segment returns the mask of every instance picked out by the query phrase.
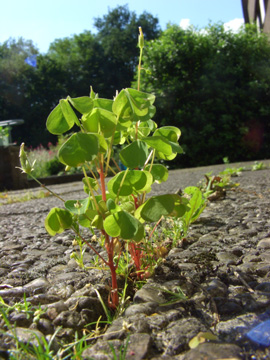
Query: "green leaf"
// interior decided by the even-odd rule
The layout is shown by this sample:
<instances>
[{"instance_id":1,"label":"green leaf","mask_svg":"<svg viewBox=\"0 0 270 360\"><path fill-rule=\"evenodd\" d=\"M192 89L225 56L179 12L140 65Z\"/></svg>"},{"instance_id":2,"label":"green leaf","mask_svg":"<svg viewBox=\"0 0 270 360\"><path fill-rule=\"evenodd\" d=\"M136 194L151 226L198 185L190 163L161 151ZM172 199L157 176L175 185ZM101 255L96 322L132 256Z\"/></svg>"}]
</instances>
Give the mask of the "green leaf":
<instances>
[{"instance_id":1,"label":"green leaf","mask_svg":"<svg viewBox=\"0 0 270 360\"><path fill-rule=\"evenodd\" d=\"M74 98L69 97L67 98L74 108L80 112L82 114L86 114L92 111L94 104L93 100L89 97L85 96L82 97Z\"/></svg>"},{"instance_id":2,"label":"green leaf","mask_svg":"<svg viewBox=\"0 0 270 360\"><path fill-rule=\"evenodd\" d=\"M97 180L94 179L90 177L87 177L87 179L85 178L82 179L84 186L84 190L87 194L91 194L88 184L89 181L91 188L95 191L97 191L99 187L98 188L98 184Z\"/></svg>"},{"instance_id":3,"label":"green leaf","mask_svg":"<svg viewBox=\"0 0 270 360\"><path fill-rule=\"evenodd\" d=\"M174 194L165 194L167 195L154 196L149 199L142 205L136 210L135 215L138 218L142 217L141 218L146 221L153 222L154 222L158 221L161 217L162 216L167 216L171 214L174 209L175 203L175 199Z\"/></svg>"},{"instance_id":4,"label":"green leaf","mask_svg":"<svg viewBox=\"0 0 270 360\"><path fill-rule=\"evenodd\" d=\"M137 219L126 211L119 211L108 216L104 221L104 229L109 236L115 237L119 237L126 240L136 238L136 242L142 239L144 235L144 230L142 233L142 226Z\"/></svg>"},{"instance_id":5,"label":"green leaf","mask_svg":"<svg viewBox=\"0 0 270 360\"><path fill-rule=\"evenodd\" d=\"M91 226L92 226L98 229L103 230L104 230L103 217L101 215L97 214L94 218L91 224Z\"/></svg>"},{"instance_id":6,"label":"green leaf","mask_svg":"<svg viewBox=\"0 0 270 360\"><path fill-rule=\"evenodd\" d=\"M148 148L145 142L143 142L139 140L136 140L121 150L119 155L122 162L126 167L131 168L143 167L148 156Z\"/></svg>"},{"instance_id":7,"label":"green leaf","mask_svg":"<svg viewBox=\"0 0 270 360\"><path fill-rule=\"evenodd\" d=\"M151 187L153 181L153 177L148 171L132 170L124 171L119 173L111 179L109 181L107 185L109 193L113 196L128 196L132 194L136 194L141 193L145 191L149 191Z\"/></svg>"},{"instance_id":8,"label":"green leaf","mask_svg":"<svg viewBox=\"0 0 270 360\"><path fill-rule=\"evenodd\" d=\"M90 97L93 101L96 97L96 95L91 85L90 88Z\"/></svg>"},{"instance_id":9,"label":"green leaf","mask_svg":"<svg viewBox=\"0 0 270 360\"><path fill-rule=\"evenodd\" d=\"M146 121L141 121L138 127L138 135L141 137L146 137L151 133L149 132L154 131L157 125L156 124L153 120L150 120Z\"/></svg>"},{"instance_id":10,"label":"green leaf","mask_svg":"<svg viewBox=\"0 0 270 360\"><path fill-rule=\"evenodd\" d=\"M94 101L94 108L99 108L112 112L113 100L101 98L96 98L92 101Z\"/></svg>"},{"instance_id":11,"label":"green leaf","mask_svg":"<svg viewBox=\"0 0 270 360\"><path fill-rule=\"evenodd\" d=\"M192 349L196 348L199 344L203 343L207 340L211 340L216 341L218 340L218 337L212 333L210 332L199 332L198 334L189 341L189 347Z\"/></svg>"},{"instance_id":12,"label":"green leaf","mask_svg":"<svg viewBox=\"0 0 270 360\"><path fill-rule=\"evenodd\" d=\"M184 189L184 193L188 195L189 197L189 202L188 204L189 208L186 212L184 216L184 219L187 225L188 226L197 219L204 209L206 205L206 203L199 188L197 187L188 187Z\"/></svg>"},{"instance_id":13,"label":"green leaf","mask_svg":"<svg viewBox=\"0 0 270 360\"><path fill-rule=\"evenodd\" d=\"M150 170L151 165L147 165L145 168L146 171L149 171L151 172L151 173L153 177L154 182L159 183L159 184L163 182L167 181L168 177L168 169L164 166L160 164L153 164L151 170L151 171Z\"/></svg>"},{"instance_id":14,"label":"green leaf","mask_svg":"<svg viewBox=\"0 0 270 360\"><path fill-rule=\"evenodd\" d=\"M72 108L69 103L67 99L61 99L60 101L60 105L63 115L67 121L72 122L80 126L79 120L78 119Z\"/></svg>"},{"instance_id":15,"label":"green leaf","mask_svg":"<svg viewBox=\"0 0 270 360\"><path fill-rule=\"evenodd\" d=\"M182 197L177 194L172 194L173 198L174 196L175 203L174 208L171 214L169 215L172 217L177 217L175 218L183 217L186 212L189 209L188 202L189 204L188 199Z\"/></svg>"},{"instance_id":16,"label":"green leaf","mask_svg":"<svg viewBox=\"0 0 270 360\"><path fill-rule=\"evenodd\" d=\"M125 143L126 138L121 131L116 131L114 135L113 141L113 145L119 145L119 144L121 145Z\"/></svg>"},{"instance_id":17,"label":"green leaf","mask_svg":"<svg viewBox=\"0 0 270 360\"><path fill-rule=\"evenodd\" d=\"M93 134L97 137L99 145L99 152L102 153L106 153L108 149L108 145L104 136L100 134Z\"/></svg>"},{"instance_id":18,"label":"green leaf","mask_svg":"<svg viewBox=\"0 0 270 360\"><path fill-rule=\"evenodd\" d=\"M64 209L58 208L52 208L49 213L45 219L45 227L48 233L52 236L56 235L57 233L61 233L66 229L71 228L73 220L72 215L69 211Z\"/></svg>"},{"instance_id":19,"label":"green leaf","mask_svg":"<svg viewBox=\"0 0 270 360\"><path fill-rule=\"evenodd\" d=\"M128 88L127 90L130 95L132 100L136 107L140 109L149 108L155 101L155 96L152 94L145 93L137 90L136 89Z\"/></svg>"},{"instance_id":20,"label":"green leaf","mask_svg":"<svg viewBox=\"0 0 270 360\"><path fill-rule=\"evenodd\" d=\"M149 105L148 112L146 115L142 116L140 116L140 121L144 121L143 122L151 120L154 116L156 112L156 107L152 105L150 107Z\"/></svg>"},{"instance_id":21,"label":"green leaf","mask_svg":"<svg viewBox=\"0 0 270 360\"><path fill-rule=\"evenodd\" d=\"M117 122L116 116L111 112L110 111L99 108L95 108L92 112L82 117L82 122L85 129L89 132L97 133L101 132L104 137L106 138L111 137L115 130Z\"/></svg>"},{"instance_id":22,"label":"green leaf","mask_svg":"<svg viewBox=\"0 0 270 360\"><path fill-rule=\"evenodd\" d=\"M182 154L183 152L183 150L181 146L177 143L176 143L169 141L170 146L171 144L172 150L174 153Z\"/></svg>"},{"instance_id":23,"label":"green leaf","mask_svg":"<svg viewBox=\"0 0 270 360\"><path fill-rule=\"evenodd\" d=\"M72 118L65 118L60 105L59 103L52 111L49 115L47 119L46 126L49 132L55 135L60 135L66 132L71 129L74 125L74 119Z\"/></svg>"},{"instance_id":24,"label":"green leaf","mask_svg":"<svg viewBox=\"0 0 270 360\"><path fill-rule=\"evenodd\" d=\"M138 121L139 119L146 120L150 119L150 116L154 115L155 109L153 106L155 100L155 96L151 94L144 93L134 89L123 89L119 94L114 101L113 106L113 112L119 117L125 119L129 119L134 121Z\"/></svg>"},{"instance_id":25,"label":"green leaf","mask_svg":"<svg viewBox=\"0 0 270 360\"><path fill-rule=\"evenodd\" d=\"M154 136L160 136L164 137L168 140L175 143L176 142L177 142L181 134L181 130L176 127L172 126L166 126L159 128L155 131Z\"/></svg>"},{"instance_id":26,"label":"green leaf","mask_svg":"<svg viewBox=\"0 0 270 360\"><path fill-rule=\"evenodd\" d=\"M158 136L154 136L150 137L145 137L141 139L148 144L151 147L161 153L165 155L171 155L172 153L172 148L168 140L167 141L164 137Z\"/></svg>"},{"instance_id":27,"label":"green leaf","mask_svg":"<svg viewBox=\"0 0 270 360\"><path fill-rule=\"evenodd\" d=\"M88 196L88 198L81 200L67 200L65 203L65 208L73 214L80 215L85 214L90 205L90 199Z\"/></svg>"},{"instance_id":28,"label":"green leaf","mask_svg":"<svg viewBox=\"0 0 270 360\"><path fill-rule=\"evenodd\" d=\"M112 213L117 212L121 210L121 208L116 204L115 203L113 199L108 199L106 205L107 203L107 206L108 210Z\"/></svg>"},{"instance_id":29,"label":"green leaf","mask_svg":"<svg viewBox=\"0 0 270 360\"><path fill-rule=\"evenodd\" d=\"M93 134L79 133L75 133L63 144L59 150L58 155L60 161L66 165L76 167L86 162L90 162L95 159L98 153L99 147L98 137Z\"/></svg>"},{"instance_id":30,"label":"green leaf","mask_svg":"<svg viewBox=\"0 0 270 360\"><path fill-rule=\"evenodd\" d=\"M124 120L128 119L129 121L130 119L132 120L134 112L132 104L130 99L124 89L118 94L119 95L115 98L112 109L113 111L118 117L123 119Z\"/></svg>"}]
</instances>

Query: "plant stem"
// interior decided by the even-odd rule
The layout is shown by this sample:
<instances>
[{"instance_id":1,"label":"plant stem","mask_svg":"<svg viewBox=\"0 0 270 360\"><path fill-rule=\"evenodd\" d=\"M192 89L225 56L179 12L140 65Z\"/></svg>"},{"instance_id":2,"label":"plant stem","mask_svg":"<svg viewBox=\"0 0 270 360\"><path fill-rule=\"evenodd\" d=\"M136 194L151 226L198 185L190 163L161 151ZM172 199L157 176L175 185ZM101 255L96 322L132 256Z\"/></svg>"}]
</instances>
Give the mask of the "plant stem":
<instances>
[{"instance_id":1,"label":"plant stem","mask_svg":"<svg viewBox=\"0 0 270 360\"><path fill-rule=\"evenodd\" d=\"M105 182L105 178L103 170L103 163L101 159L100 162L100 167L99 171L101 187L102 199L102 200L106 202L106 191Z\"/></svg>"},{"instance_id":2,"label":"plant stem","mask_svg":"<svg viewBox=\"0 0 270 360\"><path fill-rule=\"evenodd\" d=\"M115 129L112 135L109 149L107 157L107 159L105 171L105 176L107 176L107 175L109 164L111 157L112 149L114 138L115 133L116 129L116 126ZM117 124L119 120L119 116L117 116Z\"/></svg>"},{"instance_id":3,"label":"plant stem","mask_svg":"<svg viewBox=\"0 0 270 360\"><path fill-rule=\"evenodd\" d=\"M114 309L116 309L119 304L118 287L117 283L116 272L117 266L114 265L114 248L113 239L110 239L109 235L105 232L105 239L106 247L108 255L108 265L110 269L111 273L112 287L110 295L111 297L111 301L109 301L110 306Z\"/></svg>"},{"instance_id":4,"label":"plant stem","mask_svg":"<svg viewBox=\"0 0 270 360\"><path fill-rule=\"evenodd\" d=\"M134 262L135 268L136 268L137 276L137 277L141 278L141 256L142 256L141 252L140 245L135 246L137 245L133 242L130 242L129 245L129 251Z\"/></svg>"},{"instance_id":5,"label":"plant stem","mask_svg":"<svg viewBox=\"0 0 270 360\"><path fill-rule=\"evenodd\" d=\"M141 66L142 61L143 47L140 47L139 63L138 66L138 77L137 88L138 92L140 90L140 86L141 72L142 67Z\"/></svg>"},{"instance_id":6,"label":"plant stem","mask_svg":"<svg viewBox=\"0 0 270 360\"><path fill-rule=\"evenodd\" d=\"M64 202L66 201L53 191L51 190L43 184L36 178L30 173L31 174L27 174L31 177L32 177L32 179L36 181L41 187L45 189L49 192L54 196L63 202Z\"/></svg>"},{"instance_id":7,"label":"plant stem","mask_svg":"<svg viewBox=\"0 0 270 360\"><path fill-rule=\"evenodd\" d=\"M140 50L139 60L138 69L138 74L137 89L139 92L140 88L140 84L141 72L142 67L141 67L143 51L143 45L144 47L143 35L141 27L139 29L140 34L139 37L139 43L138 43ZM135 138L137 141L138 136L138 132L139 120L136 124L135 129Z\"/></svg>"},{"instance_id":8,"label":"plant stem","mask_svg":"<svg viewBox=\"0 0 270 360\"><path fill-rule=\"evenodd\" d=\"M98 255L99 258L103 261L106 266L110 267L109 263L101 256L103 255L100 255L96 249L84 238L81 235L73 226L72 228L73 230L76 234L90 249L94 251L96 255Z\"/></svg>"},{"instance_id":9,"label":"plant stem","mask_svg":"<svg viewBox=\"0 0 270 360\"><path fill-rule=\"evenodd\" d=\"M93 190L87 176L86 171L84 167L82 167L83 172L88 186L92 197L92 199L95 205L97 211L99 212L99 207L97 203L96 198L95 198Z\"/></svg>"}]
</instances>

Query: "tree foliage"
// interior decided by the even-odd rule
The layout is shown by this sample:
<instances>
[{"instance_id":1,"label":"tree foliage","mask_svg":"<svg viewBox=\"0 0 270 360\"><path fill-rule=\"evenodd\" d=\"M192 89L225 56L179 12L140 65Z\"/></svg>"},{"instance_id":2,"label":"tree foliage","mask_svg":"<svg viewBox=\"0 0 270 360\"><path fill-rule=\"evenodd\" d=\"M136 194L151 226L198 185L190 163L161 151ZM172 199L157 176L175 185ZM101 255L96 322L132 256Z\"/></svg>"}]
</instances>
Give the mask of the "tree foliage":
<instances>
[{"instance_id":1,"label":"tree foliage","mask_svg":"<svg viewBox=\"0 0 270 360\"><path fill-rule=\"evenodd\" d=\"M248 26L244 28L237 34L224 30L223 25L216 24L210 26L203 31L196 31L192 28L185 31L176 26L169 27L158 40L149 42L146 47L144 67L148 70L143 77L143 90L151 92L156 88L158 121L162 124L169 124L182 128L182 139L186 153L180 160L182 166L192 166L222 162L222 158L226 156L232 161L269 157L270 153L269 143L270 97L270 47L267 37L256 32L253 27Z\"/></svg>"},{"instance_id":2,"label":"tree foliage","mask_svg":"<svg viewBox=\"0 0 270 360\"><path fill-rule=\"evenodd\" d=\"M134 75L136 61L138 56L138 51L136 47L138 34L138 26L143 26L146 38L151 39L158 37L159 33L158 19L147 13L138 16L128 10L127 6L121 6L109 11L108 15L95 20L98 31L96 36L89 31L67 38L55 40L50 46L48 53L44 55L38 54L38 50L33 46L32 41L20 39L16 41L11 39L0 45L0 120L22 118L26 121L24 126L14 127L12 131L13 138L19 142L24 141L29 145L36 146L41 143L46 145L50 141L56 141L46 129L45 124L47 115L57 103L58 99L68 94L72 96L79 96L90 92L89 83L103 97L113 97L117 91L130 85ZM25 62L26 57L37 54L37 68L32 67ZM115 45L118 50L114 50Z\"/></svg>"},{"instance_id":3,"label":"tree foliage","mask_svg":"<svg viewBox=\"0 0 270 360\"><path fill-rule=\"evenodd\" d=\"M127 6L118 6L103 17L95 19L97 34L86 31L68 38L54 40L47 53L41 56L31 41L20 39L16 41L11 39L0 45L0 120L19 118L25 119L25 125L12 128L13 139L19 142L24 141L29 145L36 146L40 143L45 145L56 140L45 128L46 115L56 106L58 99L68 94L72 97L90 93L89 84L95 89L101 98L113 98L117 90L129 87L133 79L138 61L138 51L136 47L138 36L138 27L142 26L146 41L142 78L142 90L156 93L157 121L160 125L173 125L181 128L183 145L186 154L179 158L180 166L190 166L222 162L222 158L226 156L232 161L263 158L270 157L270 131L269 127L270 101L270 47L268 39L263 35L256 32L252 26L246 26L238 33L226 32L222 24L212 25L202 31L191 28L185 31L177 26L169 26L164 32L160 31L158 19L147 13L139 15L129 11ZM37 67L32 67L25 62L25 58L37 54Z\"/></svg>"}]
</instances>

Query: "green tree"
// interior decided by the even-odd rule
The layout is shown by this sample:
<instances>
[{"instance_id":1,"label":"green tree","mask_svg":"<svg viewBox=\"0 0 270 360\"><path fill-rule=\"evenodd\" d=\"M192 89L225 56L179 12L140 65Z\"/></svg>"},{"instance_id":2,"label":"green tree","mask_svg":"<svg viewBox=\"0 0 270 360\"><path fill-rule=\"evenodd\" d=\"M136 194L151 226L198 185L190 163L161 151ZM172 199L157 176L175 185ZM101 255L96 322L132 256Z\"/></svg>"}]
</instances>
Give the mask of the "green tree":
<instances>
[{"instance_id":1,"label":"green tree","mask_svg":"<svg viewBox=\"0 0 270 360\"><path fill-rule=\"evenodd\" d=\"M89 31L86 31L78 35L75 35L69 38L59 39L55 40L50 46L48 53L48 58L57 63L61 70L61 72L65 74L64 79L62 79L62 86L66 89L66 93L79 96L90 92L89 83L98 91L102 91L105 86L104 82L106 78L105 70L106 68L106 60L104 56L104 52L102 47L99 43L94 35Z\"/></svg>"},{"instance_id":2,"label":"green tree","mask_svg":"<svg viewBox=\"0 0 270 360\"><path fill-rule=\"evenodd\" d=\"M102 46L104 53L105 66L107 90L103 92L107 96L112 96L115 94L115 90L121 90L123 87L129 87L135 73L138 62L138 51L137 47L138 37L138 28L142 27L145 39L148 40L156 39L160 34L159 20L149 13L145 12L138 17L135 12L130 12L127 5L124 6L119 6L113 10L109 10L108 14L100 18L95 19L95 23L94 24L98 31L96 38Z\"/></svg>"},{"instance_id":3,"label":"green tree","mask_svg":"<svg viewBox=\"0 0 270 360\"><path fill-rule=\"evenodd\" d=\"M41 56L31 41L20 39L18 41L11 39L0 45L0 103L1 119L20 118L25 119L25 125L16 127L12 130L13 138L19 142L23 140L29 145L36 146L41 143L45 146L48 141L55 141L45 128L46 115L56 106L59 98L64 97L68 94L72 96L84 95L90 92L89 84L93 86L94 90L99 93L101 97L113 97L117 90L130 86L136 69L138 51L136 47L138 34L138 27L142 25L146 39L154 39L159 33L158 20L148 13L144 13L138 17L125 6L116 8L102 18L96 20L98 34L94 35L89 31L67 38L55 40L50 46L48 53ZM24 61L32 55L37 55L37 67L32 67Z\"/></svg>"},{"instance_id":4,"label":"green tree","mask_svg":"<svg viewBox=\"0 0 270 360\"><path fill-rule=\"evenodd\" d=\"M270 85L270 48L268 40L264 35L257 34L251 26L246 27L236 34L224 30L223 25L218 24L210 26L203 31L197 31L192 28L185 31L177 26L169 27L158 40L147 42L144 66L149 71L144 75L142 89L151 92L156 88L158 123L174 125L182 129L182 142L187 153L180 158L181 166L192 166L222 162L222 157L227 156L232 161L269 157L270 153L269 143Z\"/></svg>"},{"instance_id":5,"label":"green tree","mask_svg":"<svg viewBox=\"0 0 270 360\"><path fill-rule=\"evenodd\" d=\"M38 54L38 50L33 45L32 41L20 38L19 40L9 39L0 45L0 119L3 120L20 118L24 118L27 113L25 106L27 95L27 88L30 82L30 79L35 70L35 69L26 63L25 60L30 57ZM17 128L12 128L12 134L16 132Z\"/></svg>"}]
</instances>

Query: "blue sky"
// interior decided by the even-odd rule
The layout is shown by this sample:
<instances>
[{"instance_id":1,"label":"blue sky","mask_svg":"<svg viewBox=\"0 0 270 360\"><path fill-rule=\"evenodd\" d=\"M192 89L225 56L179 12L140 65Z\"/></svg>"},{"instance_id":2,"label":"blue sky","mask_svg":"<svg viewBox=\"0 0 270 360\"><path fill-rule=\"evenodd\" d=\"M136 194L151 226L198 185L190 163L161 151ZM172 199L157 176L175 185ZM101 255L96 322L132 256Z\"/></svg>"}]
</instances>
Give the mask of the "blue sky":
<instances>
[{"instance_id":1,"label":"blue sky","mask_svg":"<svg viewBox=\"0 0 270 360\"><path fill-rule=\"evenodd\" d=\"M168 23L177 24L182 26L193 25L199 28L202 28L208 25L210 21L213 23L219 22L228 23L234 28L238 26L243 20L241 0L134 0L130 1L126 0L15 0L0 0L1 9L0 16L0 43L2 43L11 37L16 38L21 37L32 40L42 54L47 52L50 43L59 38L69 37L75 34L81 33L85 30L89 30L94 33L96 32L94 25L94 18L101 17L107 14L109 8L112 9L120 5L128 4L130 11L135 11L139 16L144 10L158 17L162 29L165 29Z\"/></svg>"}]
</instances>

